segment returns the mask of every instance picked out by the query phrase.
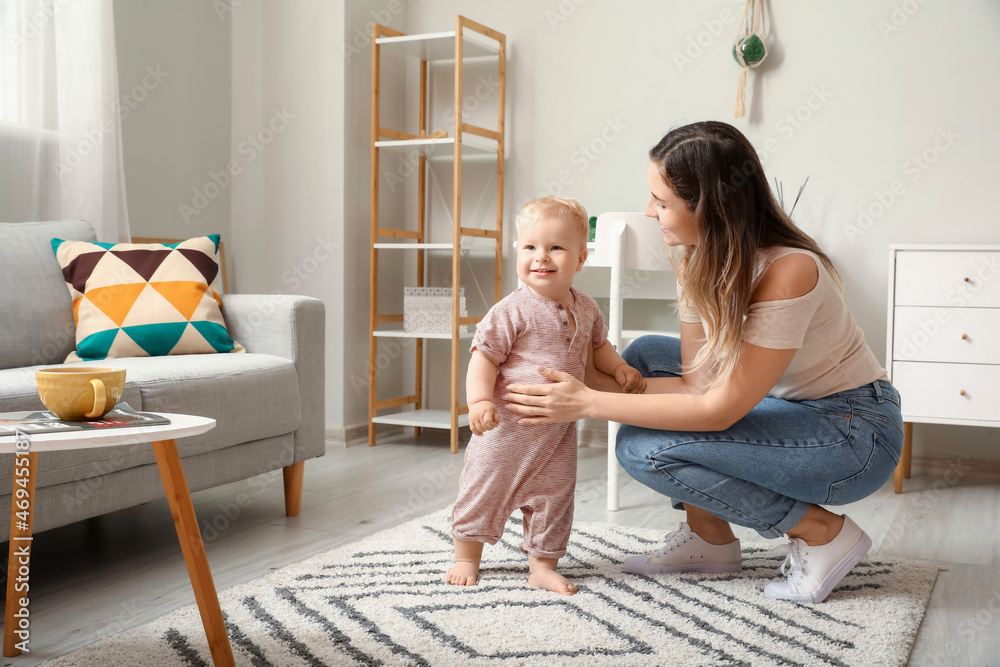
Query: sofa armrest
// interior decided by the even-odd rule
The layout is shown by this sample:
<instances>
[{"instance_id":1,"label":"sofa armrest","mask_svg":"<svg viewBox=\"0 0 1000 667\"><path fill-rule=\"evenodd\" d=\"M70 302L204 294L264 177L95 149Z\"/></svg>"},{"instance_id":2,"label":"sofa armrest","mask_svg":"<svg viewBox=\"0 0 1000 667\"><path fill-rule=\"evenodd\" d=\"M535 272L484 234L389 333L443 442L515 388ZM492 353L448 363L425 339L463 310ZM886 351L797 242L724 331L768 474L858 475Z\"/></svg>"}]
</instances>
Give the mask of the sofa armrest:
<instances>
[{"instance_id":1,"label":"sofa armrest","mask_svg":"<svg viewBox=\"0 0 1000 667\"><path fill-rule=\"evenodd\" d=\"M325 451L325 306L321 300L307 296L222 294L222 310L230 336L244 346L247 352L280 356L293 361L298 377L301 406L301 423L295 434L294 462L323 455Z\"/></svg>"}]
</instances>

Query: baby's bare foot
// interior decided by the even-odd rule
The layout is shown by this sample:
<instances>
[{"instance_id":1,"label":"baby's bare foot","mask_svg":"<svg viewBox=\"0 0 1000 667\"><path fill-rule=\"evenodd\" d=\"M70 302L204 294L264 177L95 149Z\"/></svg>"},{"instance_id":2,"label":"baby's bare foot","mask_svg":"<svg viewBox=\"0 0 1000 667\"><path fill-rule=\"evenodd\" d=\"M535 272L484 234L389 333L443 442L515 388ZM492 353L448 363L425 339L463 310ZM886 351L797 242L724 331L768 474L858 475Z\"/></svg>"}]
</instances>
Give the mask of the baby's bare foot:
<instances>
[{"instance_id":1,"label":"baby's bare foot","mask_svg":"<svg viewBox=\"0 0 1000 667\"><path fill-rule=\"evenodd\" d=\"M531 573L528 580L528 584L533 587L551 591L564 595L572 595L577 593L577 587L571 582L554 570L544 569L540 569Z\"/></svg>"},{"instance_id":2,"label":"baby's bare foot","mask_svg":"<svg viewBox=\"0 0 1000 667\"><path fill-rule=\"evenodd\" d=\"M479 563L464 561L457 561L449 572L445 576L445 580L451 584L465 586L471 586L477 584L479 568Z\"/></svg>"}]
</instances>

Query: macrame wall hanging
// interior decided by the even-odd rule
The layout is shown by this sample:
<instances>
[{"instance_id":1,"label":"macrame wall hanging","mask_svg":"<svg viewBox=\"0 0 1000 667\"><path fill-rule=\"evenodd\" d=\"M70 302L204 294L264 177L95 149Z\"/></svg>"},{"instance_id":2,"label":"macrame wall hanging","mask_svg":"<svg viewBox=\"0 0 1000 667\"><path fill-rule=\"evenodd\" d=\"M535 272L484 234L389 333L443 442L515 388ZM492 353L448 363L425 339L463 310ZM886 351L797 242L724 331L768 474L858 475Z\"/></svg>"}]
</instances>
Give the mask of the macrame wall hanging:
<instances>
[{"instance_id":1,"label":"macrame wall hanging","mask_svg":"<svg viewBox=\"0 0 1000 667\"><path fill-rule=\"evenodd\" d=\"M742 68L738 78L738 84L736 102L734 112L734 118L744 117L745 112L745 98L746 78L748 70L757 67L764 61L768 54L764 23L764 0L746 0L737 40L733 48L733 57Z\"/></svg>"}]
</instances>

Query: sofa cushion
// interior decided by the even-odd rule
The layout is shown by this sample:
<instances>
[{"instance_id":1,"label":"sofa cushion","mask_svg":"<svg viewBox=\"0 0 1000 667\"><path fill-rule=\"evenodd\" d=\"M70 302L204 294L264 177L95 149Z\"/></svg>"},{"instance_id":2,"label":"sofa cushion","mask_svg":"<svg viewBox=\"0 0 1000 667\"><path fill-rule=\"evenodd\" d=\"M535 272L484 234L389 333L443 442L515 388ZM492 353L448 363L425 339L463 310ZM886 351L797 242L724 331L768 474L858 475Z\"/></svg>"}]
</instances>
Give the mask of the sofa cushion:
<instances>
[{"instance_id":1,"label":"sofa cushion","mask_svg":"<svg viewBox=\"0 0 1000 667\"><path fill-rule=\"evenodd\" d=\"M53 222L0 223L0 349L0 369L45 364L62 363L75 346L75 328L70 299L57 261L53 254L50 242L53 237L89 241L95 238L93 227L85 221L60 221Z\"/></svg>"},{"instance_id":2,"label":"sofa cushion","mask_svg":"<svg viewBox=\"0 0 1000 667\"><path fill-rule=\"evenodd\" d=\"M94 361L124 357L177 355L245 351L229 336L221 311L221 298L218 293L219 269L217 258L220 237L216 234L175 243L119 244L91 243L53 239L52 244L72 301L72 310L76 323L76 349L65 361Z\"/></svg>"},{"instance_id":3,"label":"sofa cushion","mask_svg":"<svg viewBox=\"0 0 1000 667\"><path fill-rule=\"evenodd\" d=\"M142 411L190 414L213 418L217 421L216 427L204 434L177 441L181 456L203 453L245 442L292 432L297 429L300 421L300 401L297 375L293 362L282 357L259 354L201 354L163 357L138 357L113 360L115 365L126 368L126 385L134 384L140 388Z\"/></svg>"},{"instance_id":4,"label":"sofa cushion","mask_svg":"<svg viewBox=\"0 0 1000 667\"><path fill-rule=\"evenodd\" d=\"M216 419L217 426L204 434L177 440L181 458L226 448L237 444L294 432L300 423L298 380L292 361L278 356L256 354L208 354L115 359L114 366L127 368L124 400L137 410L199 415ZM39 457L39 472L37 484L41 487L89 478L138 465L156 463L150 446L140 445L51 452ZM0 370L0 387L9 388L0 399L0 411L44 409L34 388L34 370L39 367ZM27 395L34 390L34 403ZM0 473L0 486L6 473ZM20 403L11 397L20 397Z\"/></svg>"}]
</instances>

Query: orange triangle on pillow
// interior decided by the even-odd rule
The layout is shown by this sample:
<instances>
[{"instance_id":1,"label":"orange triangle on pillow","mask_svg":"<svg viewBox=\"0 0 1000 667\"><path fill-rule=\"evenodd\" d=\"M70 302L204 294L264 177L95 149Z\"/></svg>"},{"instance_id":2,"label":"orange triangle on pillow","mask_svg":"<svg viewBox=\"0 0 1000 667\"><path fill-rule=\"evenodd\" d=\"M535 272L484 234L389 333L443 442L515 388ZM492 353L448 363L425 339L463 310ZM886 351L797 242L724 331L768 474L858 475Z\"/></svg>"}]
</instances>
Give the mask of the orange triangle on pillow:
<instances>
[{"instance_id":1,"label":"orange triangle on pillow","mask_svg":"<svg viewBox=\"0 0 1000 667\"><path fill-rule=\"evenodd\" d=\"M85 293L85 297L120 327L127 316L139 295L145 287L146 283L128 283L90 289ZM77 315L80 305L76 304Z\"/></svg>"},{"instance_id":2,"label":"orange triangle on pillow","mask_svg":"<svg viewBox=\"0 0 1000 667\"><path fill-rule=\"evenodd\" d=\"M166 282L152 282L148 284L152 287L168 301L188 320L193 316L197 308L202 301L205 293L208 289L208 285L191 281L168 281Z\"/></svg>"}]
</instances>

